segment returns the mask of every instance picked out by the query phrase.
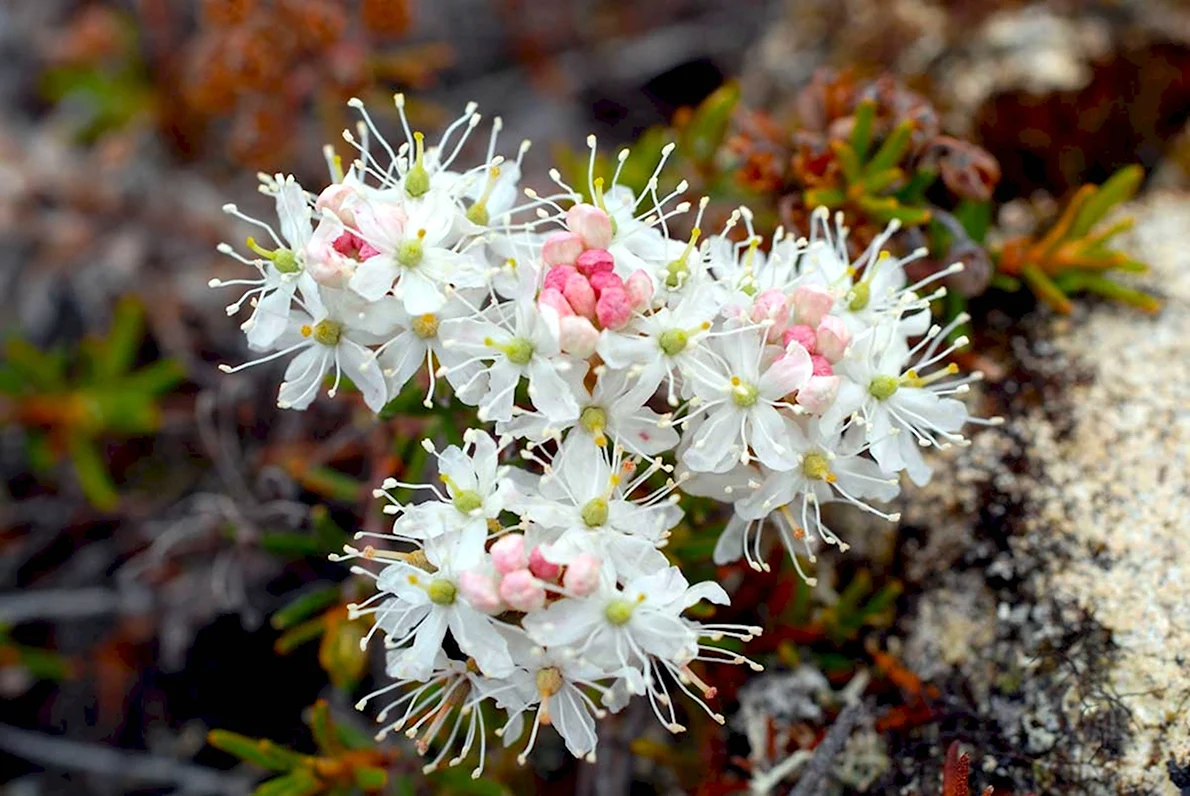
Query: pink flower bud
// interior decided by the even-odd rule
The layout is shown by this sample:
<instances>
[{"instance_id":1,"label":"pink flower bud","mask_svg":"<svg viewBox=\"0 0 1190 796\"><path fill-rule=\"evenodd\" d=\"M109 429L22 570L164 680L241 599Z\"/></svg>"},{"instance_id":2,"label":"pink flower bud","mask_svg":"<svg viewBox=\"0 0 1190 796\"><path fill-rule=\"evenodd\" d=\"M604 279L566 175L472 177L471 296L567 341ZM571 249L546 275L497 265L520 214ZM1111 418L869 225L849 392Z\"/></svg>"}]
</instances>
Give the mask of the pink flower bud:
<instances>
[{"instance_id":1,"label":"pink flower bud","mask_svg":"<svg viewBox=\"0 0 1190 796\"><path fill-rule=\"evenodd\" d=\"M562 292L576 314L591 318L595 318L596 306L596 294L587 278L576 272L568 277Z\"/></svg>"},{"instance_id":2,"label":"pink flower bud","mask_svg":"<svg viewBox=\"0 0 1190 796\"><path fill-rule=\"evenodd\" d=\"M769 319L773 322L766 332L766 338L772 341L780 338L789 323L789 314L786 294L777 289L770 289L759 294L754 300L751 312L751 321L758 323Z\"/></svg>"},{"instance_id":3,"label":"pink flower bud","mask_svg":"<svg viewBox=\"0 0 1190 796\"><path fill-rule=\"evenodd\" d=\"M594 591L598 587L602 563L600 559L589 553L581 553L567 566L563 578L563 587L577 596L584 596Z\"/></svg>"},{"instance_id":4,"label":"pink flower bud","mask_svg":"<svg viewBox=\"0 0 1190 796\"><path fill-rule=\"evenodd\" d=\"M794 312L794 319L797 324L816 327L824 316L829 312L834 303L834 296L824 288L811 286L799 286L794 291L792 301Z\"/></svg>"},{"instance_id":5,"label":"pink flower bud","mask_svg":"<svg viewBox=\"0 0 1190 796\"><path fill-rule=\"evenodd\" d=\"M546 595L545 591L528 569L520 569L507 574L501 579L499 590L499 597L512 609L528 613L539 610L544 606Z\"/></svg>"},{"instance_id":6,"label":"pink flower bud","mask_svg":"<svg viewBox=\"0 0 1190 796\"><path fill-rule=\"evenodd\" d=\"M573 265L583 250L584 246L582 238L573 232L557 232L546 239L543 245L542 255L544 263L548 266L567 265Z\"/></svg>"},{"instance_id":7,"label":"pink flower bud","mask_svg":"<svg viewBox=\"0 0 1190 796\"><path fill-rule=\"evenodd\" d=\"M787 348L791 342L797 342L810 353L816 352L816 336L815 331L812 327L802 324L798 324L788 328L784 333L782 337L783 342Z\"/></svg>"},{"instance_id":8,"label":"pink flower bud","mask_svg":"<svg viewBox=\"0 0 1190 796\"><path fill-rule=\"evenodd\" d=\"M607 271L601 271L590 274L589 281L597 296L601 295L604 290L609 289L624 289L625 287L623 280L613 272Z\"/></svg>"},{"instance_id":9,"label":"pink flower bud","mask_svg":"<svg viewBox=\"0 0 1190 796\"><path fill-rule=\"evenodd\" d=\"M574 312L564 295L556 288L551 287L543 290L538 297L538 303L539 307L549 307L555 310L560 318L564 318L569 316L573 316Z\"/></svg>"},{"instance_id":10,"label":"pink flower bud","mask_svg":"<svg viewBox=\"0 0 1190 796\"><path fill-rule=\"evenodd\" d=\"M555 581L561 571L561 567L547 560L544 556L540 546L532 549L529 555L529 568L533 575L544 581Z\"/></svg>"},{"instance_id":11,"label":"pink flower bud","mask_svg":"<svg viewBox=\"0 0 1190 796\"><path fill-rule=\"evenodd\" d=\"M812 376L833 376L833 369L830 362L823 356L819 354L812 354L810 358L813 367Z\"/></svg>"},{"instance_id":12,"label":"pink flower bud","mask_svg":"<svg viewBox=\"0 0 1190 796\"><path fill-rule=\"evenodd\" d=\"M601 326L608 329L619 329L626 325L633 315L633 307L626 291L621 288L609 287L600 294L596 308L596 316Z\"/></svg>"},{"instance_id":13,"label":"pink flower bud","mask_svg":"<svg viewBox=\"0 0 1190 796\"><path fill-rule=\"evenodd\" d=\"M460 574L458 581L459 590L464 600L475 609L484 613L493 614L498 613L503 609L495 577L477 570L469 570Z\"/></svg>"},{"instance_id":14,"label":"pink flower bud","mask_svg":"<svg viewBox=\"0 0 1190 796\"><path fill-rule=\"evenodd\" d=\"M654 293L654 282L644 270L637 270L631 274L624 284L631 303L634 309L640 309L648 305Z\"/></svg>"},{"instance_id":15,"label":"pink flower bud","mask_svg":"<svg viewBox=\"0 0 1190 796\"><path fill-rule=\"evenodd\" d=\"M812 376L805 385L800 388L797 395L797 403L811 413L821 415L833 404L838 393L840 381L839 376Z\"/></svg>"},{"instance_id":16,"label":"pink flower bud","mask_svg":"<svg viewBox=\"0 0 1190 796\"><path fill-rule=\"evenodd\" d=\"M337 216L347 223L354 223L354 215L350 210L344 208L344 204L351 198L356 195L354 188L342 183L328 185L320 194L315 201L315 209L320 212L329 211Z\"/></svg>"},{"instance_id":17,"label":"pink flower bud","mask_svg":"<svg viewBox=\"0 0 1190 796\"><path fill-rule=\"evenodd\" d=\"M356 261L341 254L332 247L327 245L325 240L312 239L305 249L305 270L316 283L329 287L341 289L345 287L358 265Z\"/></svg>"},{"instance_id":18,"label":"pink flower bud","mask_svg":"<svg viewBox=\"0 0 1190 796\"><path fill-rule=\"evenodd\" d=\"M543 285L544 288L554 288L561 292L563 291L566 281L572 274L576 273L576 269L570 265L560 265L549 268L546 272Z\"/></svg>"},{"instance_id":19,"label":"pink flower bud","mask_svg":"<svg viewBox=\"0 0 1190 796\"><path fill-rule=\"evenodd\" d=\"M599 338L599 332L587 317L573 315L561 318L559 325L560 341L561 350L582 359L588 359L595 353Z\"/></svg>"},{"instance_id":20,"label":"pink flower bud","mask_svg":"<svg viewBox=\"0 0 1190 796\"><path fill-rule=\"evenodd\" d=\"M610 245L613 234L610 217L602 210L592 205L583 203L574 206L569 209L566 216L567 227L569 231L578 235L582 238L585 248L592 249L606 249Z\"/></svg>"},{"instance_id":21,"label":"pink flower bud","mask_svg":"<svg viewBox=\"0 0 1190 796\"><path fill-rule=\"evenodd\" d=\"M489 551L493 565L503 574L526 568L528 564L528 558L526 553L524 536L520 534L508 534L495 541Z\"/></svg>"},{"instance_id":22,"label":"pink flower bud","mask_svg":"<svg viewBox=\"0 0 1190 796\"><path fill-rule=\"evenodd\" d=\"M821 320L816 331L816 353L820 354L832 363L836 362L841 359L851 339L852 335L842 318L834 315L826 315Z\"/></svg>"},{"instance_id":23,"label":"pink flower bud","mask_svg":"<svg viewBox=\"0 0 1190 796\"><path fill-rule=\"evenodd\" d=\"M614 268L614 257L608 250L591 248L584 251L577 259L575 265L580 272L587 276L602 272L611 272Z\"/></svg>"}]
</instances>

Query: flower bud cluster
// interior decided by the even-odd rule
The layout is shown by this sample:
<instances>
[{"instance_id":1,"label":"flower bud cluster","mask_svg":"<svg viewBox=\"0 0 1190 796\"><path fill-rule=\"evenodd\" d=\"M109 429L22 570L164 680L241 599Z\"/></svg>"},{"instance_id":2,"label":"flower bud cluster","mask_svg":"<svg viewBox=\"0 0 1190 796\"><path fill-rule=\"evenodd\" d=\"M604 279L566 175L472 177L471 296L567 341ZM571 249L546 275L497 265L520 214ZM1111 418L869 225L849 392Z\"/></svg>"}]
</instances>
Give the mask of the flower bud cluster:
<instances>
[{"instance_id":1,"label":"flower bud cluster","mask_svg":"<svg viewBox=\"0 0 1190 796\"><path fill-rule=\"evenodd\" d=\"M471 105L433 147L409 128L398 96L405 141L395 148L379 135L361 104L357 159L345 173L332 157L333 184L314 197L281 175L267 180L261 190L275 197L280 231L247 217L270 237L268 247L248 240L254 258L221 247L258 272L229 313L252 306L243 329L260 362L289 359L278 400L282 407L305 409L327 383L332 396L346 376L376 412L420 374L431 407L442 380L487 428L468 429L462 446L426 447L437 459L440 484L385 483L377 492L394 524L383 546L350 547L342 558L382 565L355 569L376 579L377 595L351 610L374 617L373 633L384 635L390 682L364 700L396 694L379 712L380 723L417 739L432 768L484 753L489 728L511 745L527 733L522 758L550 724L576 756L594 758L596 719L643 695L666 728L681 732L675 689L722 722L708 703L716 691L696 671L700 661L758 665L714 642L751 639L761 628L699 622L684 614L696 602L729 603L717 583L690 584L662 551L682 517L681 494L714 497L731 508L713 559L766 569L765 537L771 535L788 549L800 574L822 545L848 546L823 519L824 504L846 503L886 519L898 518L875 505L898 495L900 473L923 485L931 474L921 449L963 442L959 429L972 420L958 397L978 375L960 376L947 357L966 340L952 337L962 317L944 327L932 325L929 306L945 289L930 285L961 265L909 285L902 260L885 250L895 223L852 260L842 222L819 210L805 239L778 233L764 248L746 208L737 209L718 233L703 238L703 210L681 200L685 183L664 194L659 183L670 145L641 194L594 176L594 138L587 185L581 193L551 171L557 190L548 196L517 188L526 142L511 162L497 153L497 118L482 163L464 168L458 158L481 119ZM694 232L684 241L669 236L672 219L691 213ZM501 726L484 727L484 700L501 709ZM408 488L424 499L402 504L393 495Z\"/></svg>"}]
</instances>

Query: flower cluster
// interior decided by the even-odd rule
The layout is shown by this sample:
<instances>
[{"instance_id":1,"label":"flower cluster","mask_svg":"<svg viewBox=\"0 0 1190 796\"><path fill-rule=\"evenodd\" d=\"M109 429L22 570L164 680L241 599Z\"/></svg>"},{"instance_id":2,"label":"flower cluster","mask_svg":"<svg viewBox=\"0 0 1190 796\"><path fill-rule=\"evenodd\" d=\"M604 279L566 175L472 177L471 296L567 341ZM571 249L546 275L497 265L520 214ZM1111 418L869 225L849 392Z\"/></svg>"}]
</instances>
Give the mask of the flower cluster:
<instances>
[{"instance_id":1,"label":"flower cluster","mask_svg":"<svg viewBox=\"0 0 1190 796\"><path fill-rule=\"evenodd\" d=\"M346 172L329 156L334 182L315 197L284 176L265 180L262 191L275 197L281 231L247 217L268 233L272 248L248 240L253 258L230 253L258 272L228 313L252 306L244 327L250 347L265 353L249 365L289 357L278 400L282 407L305 409L328 382L331 396L347 377L376 412L420 374L431 407L441 379L487 428L468 429L461 447L434 448L441 486L386 481L377 492L394 521L381 546L348 547L345 556L376 581L377 594L351 611L374 618L373 634L384 634L390 682L363 701L397 692L379 712L380 723L438 749L427 768L486 753L485 700L504 712L496 733L509 745L529 733L522 760L544 724L555 727L574 756L595 756L595 719L642 695L668 730L682 730L673 697L680 691L721 722L707 702L716 692L694 670L700 660L760 666L727 647L761 633L758 627L703 623L685 615L700 600L726 605L729 597L717 583L690 584L663 552L672 529L682 520L681 494L712 496L731 508L713 559L764 568L763 531L770 528L801 570L821 545L847 546L823 520L823 504L846 503L889 520L897 519L874 504L897 496L901 471L919 485L931 475L920 448L958 443L969 413L956 398L978 374L962 377L946 358L966 341L931 323L929 306L945 289L929 284L961 269L959 265L909 285L904 263L884 249L896 223L852 261L842 222L818 211L808 238L778 234L764 247L747 208L738 208L718 233L703 237L703 208L681 200L685 183L666 193L658 187L669 146L641 195L596 176L594 139L585 195L552 171L553 192L517 191L526 142L511 161L497 153L499 118L479 166L457 165L480 118L471 105L433 147L409 128L398 96L405 141L395 148L380 136L364 108L357 134L344 134L360 154ZM694 223L689 239L675 240L668 231L676 215ZM425 498L402 504L393 495L398 487Z\"/></svg>"}]
</instances>

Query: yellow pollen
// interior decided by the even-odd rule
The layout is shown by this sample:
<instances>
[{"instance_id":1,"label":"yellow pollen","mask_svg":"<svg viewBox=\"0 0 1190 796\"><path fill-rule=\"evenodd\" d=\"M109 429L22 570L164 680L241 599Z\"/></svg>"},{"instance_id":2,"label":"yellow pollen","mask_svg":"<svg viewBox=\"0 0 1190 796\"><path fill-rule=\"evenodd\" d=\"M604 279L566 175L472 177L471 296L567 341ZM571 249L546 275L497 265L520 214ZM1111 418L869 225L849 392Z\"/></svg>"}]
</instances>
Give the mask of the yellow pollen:
<instances>
[{"instance_id":1,"label":"yellow pollen","mask_svg":"<svg viewBox=\"0 0 1190 796\"><path fill-rule=\"evenodd\" d=\"M313 331L312 326L307 324L300 327L300 332L303 337L310 337Z\"/></svg>"}]
</instances>

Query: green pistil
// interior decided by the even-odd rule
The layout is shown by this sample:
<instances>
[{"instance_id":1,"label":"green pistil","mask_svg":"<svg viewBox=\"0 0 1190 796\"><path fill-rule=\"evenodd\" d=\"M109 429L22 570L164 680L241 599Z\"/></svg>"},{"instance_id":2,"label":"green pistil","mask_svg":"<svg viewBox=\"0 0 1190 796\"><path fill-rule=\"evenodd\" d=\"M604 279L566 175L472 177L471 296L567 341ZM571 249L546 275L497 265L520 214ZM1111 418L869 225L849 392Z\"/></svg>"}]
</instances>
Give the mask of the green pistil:
<instances>
[{"instance_id":1,"label":"green pistil","mask_svg":"<svg viewBox=\"0 0 1190 796\"><path fill-rule=\"evenodd\" d=\"M486 206L500 174L500 168L494 165L489 171L486 185L483 193L475 203L466 210L465 218L478 226L487 226L490 221L490 216Z\"/></svg>"},{"instance_id":2,"label":"green pistil","mask_svg":"<svg viewBox=\"0 0 1190 796\"><path fill-rule=\"evenodd\" d=\"M608 216L613 237L616 233L618 228L615 218L608 210L606 205L603 187L604 185L604 179L600 177L593 180L592 184L593 198L595 205Z\"/></svg>"},{"instance_id":3,"label":"green pistil","mask_svg":"<svg viewBox=\"0 0 1190 796\"><path fill-rule=\"evenodd\" d=\"M854 312L860 311L867 307L870 300L870 287L868 281L862 281L854 285L850 293L850 299L847 307Z\"/></svg>"},{"instance_id":4,"label":"green pistil","mask_svg":"<svg viewBox=\"0 0 1190 796\"><path fill-rule=\"evenodd\" d=\"M595 406L588 406L583 409L580 415L579 422L580 426L588 433L594 435L598 435L606 428L607 418L606 412L602 408Z\"/></svg>"},{"instance_id":5,"label":"green pistil","mask_svg":"<svg viewBox=\"0 0 1190 796\"><path fill-rule=\"evenodd\" d=\"M803 458L802 465L803 474L808 478L816 480L828 480L831 475L829 465L829 461L824 454L817 452L813 452L808 454Z\"/></svg>"},{"instance_id":6,"label":"green pistil","mask_svg":"<svg viewBox=\"0 0 1190 796\"><path fill-rule=\"evenodd\" d=\"M581 516L584 523L591 528L599 527L603 525L607 522L609 509L608 502L604 497L597 497L588 501L581 509Z\"/></svg>"},{"instance_id":7,"label":"green pistil","mask_svg":"<svg viewBox=\"0 0 1190 796\"><path fill-rule=\"evenodd\" d=\"M753 406L757 403L759 392L758 388L751 384L743 382L736 377L733 377L731 395L732 400L739 408L749 408Z\"/></svg>"},{"instance_id":8,"label":"green pistil","mask_svg":"<svg viewBox=\"0 0 1190 796\"><path fill-rule=\"evenodd\" d=\"M678 258L668 263L665 268L665 286L670 289L678 289L684 284L689 275L688 258L694 249L701 233L700 229L694 228L686 247Z\"/></svg>"},{"instance_id":9,"label":"green pistil","mask_svg":"<svg viewBox=\"0 0 1190 796\"><path fill-rule=\"evenodd\" d=\"M509 341L502 349L508 360L514 364L521 366L528 365L531 360L535 350L532 342L524 338L517 337Z\"/></svg>"},{"instance_id":10,"label":"green pistil","mask_svg":"<svg viewBox=\"0 0 1190 796\"><path fill-rule=\"evenodd\" d=\"M398 247L396 253L396 258L399 264L407 268L413 268L417 266L421 263L424 256L424 248L422 240L425 234L425 230L419 230L417 238L403 241Z\"/></svg>"},{"instance_id":11,"label":"green pistil","mask_svg":"<svg viewBox=\"0 0 1190 796\"><path fill-rule=\"evenodd\" d=\"M406 194L412 198L420 197L430 190L430 177L424 166L424 135L420 132L414 132L414 136L416 152L414 163L406 174L404 186Z\"/></svg>"},{"instance_id":12,"label":"green pistil","mask_svg":"<svg viewBox=\"0 0 1190 796\"><path fill-rule=\"evenodd\" d=\"M296 273L302 269L295 252L284 247L273 250L267 250L260 246L253 238L249 237L246 241L247 246L256 254L272 262L277 271L283 274Z\"/></svg>"},{"instance_id":13,"label":"green pistil","mask_svg":"<svg viewBox=\"0 0 1190 796\"><path fill-rule=\"evenodd\" d=\"M444 579L434 579L426 589L427 594L429 598L434 604L444 606L450 605L454 603L457 595L457 588L451 581Z\"/></svg>"},{"instance_id":14,"label":"green pistil","mask_svg":"<svg viewBox=\"0 0 1190 796\"><path fill-rule=\"evenodd\" d=\"M310 336L317 342L325 346L331 347L335 346L339 343L342 333L342 324L328 320L323 320L316 324L312 329Z\"/></svg>"},{"instance_id":15,"label":"green pistil","mask_svg":"<svg viewBox=\"0 0 1190 796\"><path fill-rule=\"evenodd\" d=\"M882 401L886 400L896 393L899 386L899 380L895 377L884 375L878 375L870 381L868 389L870 395L877 399Z\"/></svg>"},{"instance_id":16,"label":"green pistil","mask_svg":"<svg viewBox=\"0 0 1190 796\"><path fill-rule=\"evenodd\" d=\"M477 492L470 490L462 490L455 493L453 497L452 502L458 511L464 514L469 514L473 511L482 507L483 503L483 499Z\"/></svg>"},{"instance_id":17,"label":"green pistil","mask_svg":"<svg viewBox=\"0 0 1190 796\"><path fill-rule=\"evenodd\" d=\"M689 337L687 333L680 329L669 329L662 333L658 338L659 345L663 352L668 356L675 356L684 351L689 342Z\"/></svg>"},{"instance_id":18,"label":"green pistil","mask_svg":"<svg viewBox=\"0 0 1190 796\"><path fill-rule=\"evenodd\" d=\"M607 604L605 611L605 616L608 622L617 626L622 626L628 623L631 619L636 605L626 600L620 599L615 599Z\"/></svg>"}]
</instances>

